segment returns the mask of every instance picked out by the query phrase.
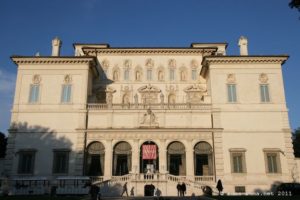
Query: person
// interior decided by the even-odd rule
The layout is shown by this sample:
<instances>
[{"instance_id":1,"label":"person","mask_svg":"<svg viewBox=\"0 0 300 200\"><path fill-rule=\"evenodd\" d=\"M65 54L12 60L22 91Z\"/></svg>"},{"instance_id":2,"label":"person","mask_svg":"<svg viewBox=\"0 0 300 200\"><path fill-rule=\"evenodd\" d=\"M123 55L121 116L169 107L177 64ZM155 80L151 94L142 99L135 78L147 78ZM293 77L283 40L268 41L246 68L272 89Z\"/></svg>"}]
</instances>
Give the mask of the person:
<instances>
[{"instance_id":1,"label":"person","mask_svg":"<svg viewBox=\"0 0 300 200\"><path fill-rule=\"evenodd\" d=\"M181 196L185 196L186 190L186 184L183 182L181 186Z\"/></svg>"},{"instance_id":2,"label":"person","mask_svg":"<svg viewBox=\"0 0 300 200\"><path fill-rule=\"evenodd\" d=\"M130 191L130 196L134 196L134 187L132 187Z\"/></svg>"},{"instance_id":3,"label":"person","mask_svg":"<svg viewBox=\"0 0 300 200\"><path fill-rule=\"evenodd\" d=\"M92 184L90 188L90 190L91 200L97 200L99 191L100 191L100 189L97 185L93 184Z\"/></svg>"},{"instance_id":4,"label":"person","mask_svg":"<svg viewBox=\"0 0 300 200\"><path fill-rule=\"evenodd\" d=\"M219 179L217 183L216 189L217 188L219 192L219 196L223 190L223 188L221 180Z\"/></svg>"},{"instance_id":5,"label":"person","mask_svg":"<svg viewBox=\"0 0 300 200\"><path fill-rule=\"evenodd\" d=\"M128 196L127 183L126 181L125 184L123 186L123 191L121 195L122 197L123 195L126 191L127 198Z\"/></svg>"},{"instance_id":6,"label":"person","mask_svg":"<svg viewBox=\"0 0 300 200\"><path fill-rule=\"evenodd\" d=\"M177 185L178 196L181 196L181 186L179 182Z\"/></svg>"}]
</instances>

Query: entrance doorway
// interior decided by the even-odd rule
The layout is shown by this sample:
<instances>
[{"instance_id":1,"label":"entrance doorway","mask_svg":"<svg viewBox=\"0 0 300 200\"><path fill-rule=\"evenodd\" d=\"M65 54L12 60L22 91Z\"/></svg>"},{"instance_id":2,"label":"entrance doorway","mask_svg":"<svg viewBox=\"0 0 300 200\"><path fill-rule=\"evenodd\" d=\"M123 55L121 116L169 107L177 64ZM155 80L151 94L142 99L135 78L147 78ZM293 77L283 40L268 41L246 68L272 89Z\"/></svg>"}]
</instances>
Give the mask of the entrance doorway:
<instances>
[{"instance_id":1,"label":"entrance doorway","mask_svg":"<svg viewBox=\"0 0 300 200\"><path fill-rule=\"evenodd\" d=\"M154 173L158 171L159 171L159 166L158 147L155 143L151 141L147 141L142 144L140 148L140 173Z\"/></svg>"},{"instance_id":2,"label":"entrance doorway","mask_svg":"<svg viewBox=\"0 0 300 200\"><path fill-rule=\"evenodd\" d=\"M155 186L152 184L148 185L145 185L144 188L144 196L154 196L154 194Z\"/></svg>"}]
</instances>

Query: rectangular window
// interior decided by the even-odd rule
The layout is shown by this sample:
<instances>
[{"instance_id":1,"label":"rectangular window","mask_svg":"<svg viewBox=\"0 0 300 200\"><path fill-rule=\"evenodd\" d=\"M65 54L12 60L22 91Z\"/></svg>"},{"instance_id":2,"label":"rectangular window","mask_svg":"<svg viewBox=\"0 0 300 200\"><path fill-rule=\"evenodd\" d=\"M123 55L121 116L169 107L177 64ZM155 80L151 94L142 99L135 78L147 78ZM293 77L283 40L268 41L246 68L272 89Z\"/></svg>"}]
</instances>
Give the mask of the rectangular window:
<instances>
[{"instance_id":1,"label":"rectangular window","mask_svg":"<svg viewBox=\"0 0 300 200\"><path fill-rule=\"evenodd\" d=\"M236 85L234 84L227 84L228 96L228 102L232 103L237 102L236 93Z\"/></svg>"},{"instance_id":2,"label":"rectangular window","mask_svg":"<svg viewBox=\"0 0 300 200\"><path fill-rule=\"evenodd\" d=\"M147 80L152 80L152 71L153 70L149 69L147 71Z\"/></svg>"},{"instance_id":3,"label":"rectangular window","mask_svg":"<svg viewBox=\"0 0 300 200\"><path fill-rule=\"evenodd\" d=\"M238 193L245 193L246 191L245 186L235 186L235 192Z\"/></svg>"},{"instance_id":4,"label":"rectangular window","mask_svg":"<svg viewBox=\"0 0 300 200\"><path fill-rule=\"evenodd\" d=\"M198 70L194 69L192 71L192 80L196 80L197 78L197 71Z\"/></svg>"},{"instance_id":5,"label":"rectangular window","mask_svg":"<svg viewBox=\"0 0 300 200\"><path fill-rule=\"evenodd\" d=\"M67 174L68 172L69 155L69 151L67 150L55 150L53 156L53 173L60 174Z\"/></svg>"},{"instance_id":6,"label":"rectangular window","mask_svg":"<svg viewBox=\"0 0 300 200\"><path fill-rule=\"evenodd\" d=\"M263 84L261 85L260 86L260 92L261 98L261 102L270 102L269 91L268 86L267 84Z\"/></svg>"},{"instance_id":7,"label":"rectangular window","mask_svg":"<svg viewBox=\"0 0 300 200\"><path fill-rule=\"evenodd\" d=\"M175 80L175 70L174 69L170 69L170 71L168 72L170 72L169 76L171 81Z\"/></svg>"},{"instance_id":8,"label":"rectangular window","mask_svg":"<svg viewBox=\"0 0 300 200\"><path fill-rule=\"evenodd\" d=\"M267 173L280 173L280 164L279 153L277 152L266 152L265 155L266 165L266 169Z\"/></svg>"},{"instance_id":9,"label":"rectangular window","mask_svg":"<svg viewBox=\"0 0 300 200\"><path fill-rule=\"evenodd\" d=\"M246 173L246 169L245 154L244 152L231 152L231 161L232 173Z\"/></svg>"},{"instance_id":10,"label":"rectangular window","mask_svg":"<svg viewBox=\"0 0 300 200\"><path fill-rule=\"evenodd\" d=\"M34 170L35 155L35 151L20 151L19 154L18 172L20 174L33 174Z\"/></svg>"},{"instance_id":11,"label":"rectangular window","mask_svg":"<svg viewBox=\"0 0 300 200\"><path fill-rule=\"evenodd\" d=\"M31 85L30 87L29 102L32 103L37 103L39 100L39 85Z\"/></svg>"},{"instance_id":12,"label":"rectangular window","mask_svg":"<svg viewBox=\"0 0 300 200\"><path fill-rule=\"evenodd\" d=\"M127 68L124 72L124 80L129 80L129 70Z\"/></svg>"},{"instance_id":13,"label":"rectangular window","mask_svg":"<svg viewBox=\"0 0 300 200\"><path fill-rule=\"evenodd\" d=\"M66 84L68 85L63 85L62 89L61 100L62 103L69 103L71 101L71 97L72 85Z\"/></svg>"}]
</instances>

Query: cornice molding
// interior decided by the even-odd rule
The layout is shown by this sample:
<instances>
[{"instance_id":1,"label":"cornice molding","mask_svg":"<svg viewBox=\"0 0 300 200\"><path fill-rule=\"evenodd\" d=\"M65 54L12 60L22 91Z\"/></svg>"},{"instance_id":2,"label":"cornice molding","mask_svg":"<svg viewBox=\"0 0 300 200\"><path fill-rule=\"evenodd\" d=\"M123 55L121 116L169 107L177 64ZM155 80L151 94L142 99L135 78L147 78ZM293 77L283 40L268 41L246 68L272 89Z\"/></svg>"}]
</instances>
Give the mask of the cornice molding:
<instances>
[{"instance_id":1,"label":"cornice molding","mask_svg":"<svg viewBox=\"0 0 300 200\"><path fill-rule=\"evenodd\" d=\"M203 62L202 60L202 65L218 64L229 63L234 63L238 64L243 63L241 64L249 63L253 64L257 63L261 64L283 64L288 58L288 56L287 55L284 55L280 56L210 56L204 57Z\"/></svg>"},{"instance_id":2,"label":"cornice molding","mask_svg":"<svg viewBox=\"0 0 300 200\"><path fill-rule=\"evenodd\" d=\"M83 64L96 65L96 61L95 57L32 57L16 56L12 56L11 58L15 64L19 65L20 64Z\"/></svg>"},{"instance_id":3,"label":"cornice molding","mask_svg":"<svg viewBox=\"0 0 300 200\"><path fill-rule=\"evenodd\" d=\"M185 48L179 49L181 48L171 49L144 49L140 48L132 49L112 48L105 49L95 48L85 47L87 48L82 48L83 51L86 55L91 56L96 56L99 54L120 54L124 55L139 54L159 54L176 55L197 54L201 54L204 56L210 55L217 51L217 48Z\"/></svg>"},{"instance_id":4,"label":"cornice molding","mask_svg":"<svg viewBox=\"0 0 300 200\"><path fill-rule=\"evenodd\" d=\"M283 65L285 62L289 57L288 55L278 55L262 56L258 56L255 55L251 56L207 56L203 58L201 65L203 66L201 69L200 74L205 77L205 75L209 67L209 65L214 64L279 64Z\"/></svg>"}]
</instances>

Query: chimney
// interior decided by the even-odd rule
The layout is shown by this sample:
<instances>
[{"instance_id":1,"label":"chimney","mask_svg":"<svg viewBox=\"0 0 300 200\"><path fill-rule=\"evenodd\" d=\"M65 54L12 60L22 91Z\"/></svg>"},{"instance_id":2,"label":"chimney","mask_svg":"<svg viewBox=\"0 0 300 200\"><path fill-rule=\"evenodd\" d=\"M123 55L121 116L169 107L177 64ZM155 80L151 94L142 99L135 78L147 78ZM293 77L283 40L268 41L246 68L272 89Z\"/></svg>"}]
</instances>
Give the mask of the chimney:
<instances>
[{"instance_id":1,"label":"chimney","mask_svg":"<svg viewBox=\"0 0 300 200\"><path fill-rule=\"evenodd\" d=\"M240 55L243 56L247 56L248 54L248 41L246 37L242 36L239 38L238 46L239 44L240 50Z\"/></svg>"},{"instance_id":2,"label":"chimney","mask_svg":"<svg viewBox=\"0 0 300 200\"><path fill-rule=\"evenodd\" d=\"M57 37L55 37L52 41L52 56L60 56L60 48L62 43L60 39Z\"/></svg>"}]
</instances>

